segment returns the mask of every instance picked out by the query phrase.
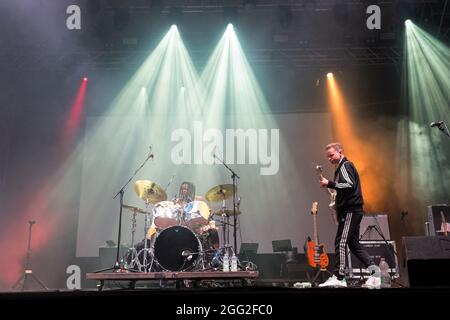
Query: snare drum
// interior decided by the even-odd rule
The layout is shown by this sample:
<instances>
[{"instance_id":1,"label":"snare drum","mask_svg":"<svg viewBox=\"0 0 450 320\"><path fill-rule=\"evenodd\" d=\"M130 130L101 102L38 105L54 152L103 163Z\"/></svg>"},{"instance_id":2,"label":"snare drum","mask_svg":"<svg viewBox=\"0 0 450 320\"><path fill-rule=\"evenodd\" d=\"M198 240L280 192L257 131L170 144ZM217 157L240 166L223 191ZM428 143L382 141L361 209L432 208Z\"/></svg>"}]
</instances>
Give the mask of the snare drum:
<instances>
[{"instance_id":1,"label":"snare drum","mask_svg":"<svg viewBox=\"0 0 450 320\"><path fill-rule=\"evenodd\" d=\"M181 215L183 211L182 210L181 206L177 204L172 201L162 201L157 203L154 207L153 212L153 217L155 226L161 229L164 229L179 224Z\"/></svg>"}]
</instances>

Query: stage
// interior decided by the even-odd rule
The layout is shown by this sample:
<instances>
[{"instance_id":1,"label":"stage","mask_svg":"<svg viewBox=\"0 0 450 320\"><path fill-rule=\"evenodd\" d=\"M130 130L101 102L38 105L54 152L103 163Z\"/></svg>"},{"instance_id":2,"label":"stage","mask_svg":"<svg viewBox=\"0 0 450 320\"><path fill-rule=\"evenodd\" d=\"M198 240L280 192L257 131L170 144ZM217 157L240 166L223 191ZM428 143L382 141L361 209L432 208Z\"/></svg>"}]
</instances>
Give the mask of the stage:
<instances>
[{"instance_id":1,"label":"stage","mask_svg":"<svg viewBox=\"0 0 450 320\"><path fill-rule=\"evenodd\" d=\"M91 318L98 316L158 318L243 316L283 319L311 317L328 320L328 315L359 319L368 315L390 318L392 308L405 320L407 311L444 316L450 299L450 80L450 1L247 0L110 0L22 0L0 2L0 24L3 28L0 64L3 75L0 98L0 249L4 257L0 271L0 306L5 318L8 312L37 314Z\"/></svg>"},{"instance_id":2,"label":"stage","mask_svg":"<svg viewBox=\"0 0 450 320\"><path fill-rule=\"evenodd\" d=\"M145 273L141 272L115 272L93 273L88 273L85 277L89 280L98 280L98 285L97 286L100 292L103 289L105 281L114 281L119 282L123 281L127 282L130 288L135 288L137 281L156 281L160 283L160 287L171 281L178 281L177 287L184 285L179 281L190 281L193 287L198 287L201 281L218 282L232 282L234 279L240 281L242 285L251 285L259 276L259 271L242 271L232 272L210 271L194 271L192 272L149 272Z\"/></svg>"}]
</instances>

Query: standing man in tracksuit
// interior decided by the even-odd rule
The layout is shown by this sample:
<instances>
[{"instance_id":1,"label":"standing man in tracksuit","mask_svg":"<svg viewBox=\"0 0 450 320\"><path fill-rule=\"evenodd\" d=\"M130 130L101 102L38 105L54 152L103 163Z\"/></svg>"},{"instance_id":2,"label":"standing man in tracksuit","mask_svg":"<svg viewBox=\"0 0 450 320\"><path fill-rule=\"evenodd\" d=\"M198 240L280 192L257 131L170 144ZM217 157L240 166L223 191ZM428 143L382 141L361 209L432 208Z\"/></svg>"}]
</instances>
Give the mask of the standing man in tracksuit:
<instances>
[{"instance_id":1,"label":"standing man in tracksuit","mask_svg":"<svg viewBox=\"0 0 450 320\"><path fill-rule=\"evenodd\" d=\"M374 264L373 260L359 242L359 238L360 224L363 217L363 199L360 181L358 173L353 163L348 160L343 153L344 149L340 143L331 143L326 146L327 159L336 167L334 181L330 181L324 178L320 179L320 187L335 189L337 193L335 202L336 206L338 221L338 227L335 239L335 263L333 276L323 283L318 287L347 287L345 276L346 249L347 245L352 253L363 263L366 268ZM365 285L367 287L380 287L380 278L370 276Z\"/></svg>"}]
</instances>

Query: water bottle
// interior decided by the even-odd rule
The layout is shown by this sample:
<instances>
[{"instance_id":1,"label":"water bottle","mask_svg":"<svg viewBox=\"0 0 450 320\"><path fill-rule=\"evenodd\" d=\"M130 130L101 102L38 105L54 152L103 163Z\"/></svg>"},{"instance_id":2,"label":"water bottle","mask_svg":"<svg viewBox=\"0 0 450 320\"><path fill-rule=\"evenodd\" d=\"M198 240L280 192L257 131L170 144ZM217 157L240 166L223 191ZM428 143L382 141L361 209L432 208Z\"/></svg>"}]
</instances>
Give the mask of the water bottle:
<instances>
[{"instance_id":1,"label":"water bottle","mask_svg":"<svg viewBox=\"0 0 450 320\"><path fill-rule=\"evenodd\" d=\"M381 288L390 288L391 286L391 278L389 272L389 266L387 262L386 262L384 258L381 258L379 266L380 270L381 284Z\"/></svg>"},{"instance_id":2,"label":"water bottle","mask_svg":"<svg viewBox=\"0 0 450 320\"><path fill-rule=\"evenodd\" d=\"M233 253L231 260L231 271L234 272L238 271L237 268L237 260L238 260L236 255Z\"/></svg>"},{"instance_id":3,"label":"water bottle","mask_svg":"<svg viewBox=\"0 0 450 320\"><path fill-rule=\"evenodd\" d=\"M229 258L228 253L225 253L225 254L223 258L223 271L226 272L230 271L229 268Z\"/></svg>"}]
</instances>

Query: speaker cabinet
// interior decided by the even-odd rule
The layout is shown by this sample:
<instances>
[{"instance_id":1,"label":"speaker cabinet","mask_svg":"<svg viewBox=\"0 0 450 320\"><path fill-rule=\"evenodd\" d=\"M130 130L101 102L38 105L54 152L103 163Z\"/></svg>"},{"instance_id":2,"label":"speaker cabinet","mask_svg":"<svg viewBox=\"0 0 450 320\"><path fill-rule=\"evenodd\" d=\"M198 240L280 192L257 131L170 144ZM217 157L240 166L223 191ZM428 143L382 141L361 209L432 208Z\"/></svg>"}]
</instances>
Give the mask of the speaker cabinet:
<instances>
[{"instance_id":1,"label":"speaker cabinet","mask_svg":"<svg viewBox=\"0 0 450 320\"><path fill-rule=\"evenodd\" d=\"M381 258L385 259L389 266L389 272L392 276L397 277L399 276L398 260L396 254L393 252L396 252L396 246L395 241L387 241L387 243L383 241L360 241L360 243L365 249L372 258L375 264L379 265ZM347 262L349 277L352 278L356 278L365 277L369 276L369 272L355 255L349 251L347 247Z\"/></svg>"},{"instance_id":2,"label":"speaker cabinet","mask_svg":"<svg viewBox=\"0 0 450 320\"><path fill-rule=\"evenodd\" d=\"M450 236L418 236L416 237L403 237L404 254L408 276L409 284L412 287L437 286L450 286Z\"/></svg>"}]
</instances>

